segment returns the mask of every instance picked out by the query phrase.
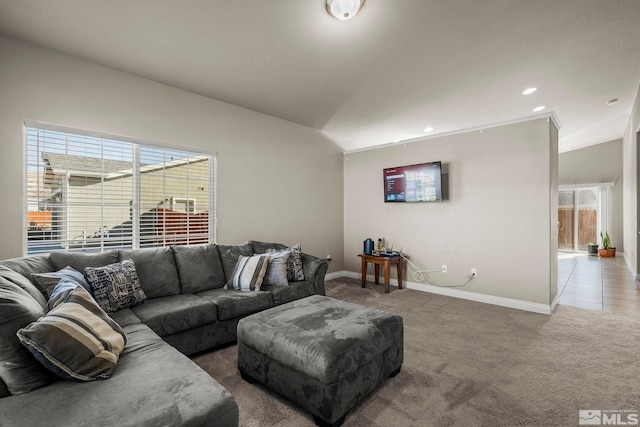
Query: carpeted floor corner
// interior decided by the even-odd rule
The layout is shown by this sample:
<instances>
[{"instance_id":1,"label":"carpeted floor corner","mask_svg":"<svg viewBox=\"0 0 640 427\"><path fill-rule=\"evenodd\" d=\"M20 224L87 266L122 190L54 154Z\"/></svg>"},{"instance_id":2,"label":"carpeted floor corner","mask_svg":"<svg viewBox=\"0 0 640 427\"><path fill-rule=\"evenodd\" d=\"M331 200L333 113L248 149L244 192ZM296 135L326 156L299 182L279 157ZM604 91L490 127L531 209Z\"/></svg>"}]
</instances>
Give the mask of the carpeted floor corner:
<instances>
[{"instance_id":1,"label":"carpeted floor corner","mask_svg":"<svg viewBox=\"0 0 640 427\"><path fill-rule=\"evenodd\" d=\"M363 290L357 280L335 279L326 283L328 296L376 308L401 315L404 319L405 335L405 360L400 374L387 380L346 415L345 426L563 426L578 425L578 410L625 410L640 411L640 319L562 306L552 317L411 290L392 288L391 294L384 294L382 285L369 284ZM231 392L240 406L240 426L314 426L309 414L258 384L249 384L242 380L236 368L236 345L195 356L193 360Z\"/></svg>"}]
</instances>

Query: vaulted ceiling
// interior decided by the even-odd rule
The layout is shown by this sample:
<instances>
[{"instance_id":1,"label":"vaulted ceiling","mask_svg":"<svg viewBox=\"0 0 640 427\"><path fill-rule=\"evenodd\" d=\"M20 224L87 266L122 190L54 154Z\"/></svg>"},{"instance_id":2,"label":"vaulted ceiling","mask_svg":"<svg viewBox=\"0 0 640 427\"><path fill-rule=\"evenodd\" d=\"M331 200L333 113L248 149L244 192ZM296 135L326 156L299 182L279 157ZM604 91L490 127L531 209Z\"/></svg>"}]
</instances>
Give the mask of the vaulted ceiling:
<instances>
[{"instance_id":1,"label":"vaulted ceiling","mask_svg":"<svg viewBox=\"0 0 640 427\"><path fill-rule=\"evenodd\" d=\"M555 114L561 124L560 152L622 137L640 80L640 0L366 0L361 12L351 21L340 21L326 14L325 0L0 0L0 33L12 37L322 131L347 151L399 141L516 121L541 114ZM537 86L537 92L524 97L522 90ZM547 106L541 113L531 112L535 106ZM607 106L607 102L617 97L619 102Z\"/></svg>"}]
</instances>

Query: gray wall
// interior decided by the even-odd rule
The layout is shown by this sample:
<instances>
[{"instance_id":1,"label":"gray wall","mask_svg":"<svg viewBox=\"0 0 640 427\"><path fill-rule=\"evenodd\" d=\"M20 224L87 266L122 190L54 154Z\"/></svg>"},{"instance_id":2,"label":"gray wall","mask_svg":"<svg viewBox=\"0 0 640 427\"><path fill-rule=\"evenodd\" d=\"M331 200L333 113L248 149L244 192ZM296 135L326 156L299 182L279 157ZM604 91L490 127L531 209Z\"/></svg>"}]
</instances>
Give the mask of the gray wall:
<instances>
[{"instance_id":1,"label":"gray wall","mask_svg":"<svg viewBox=\"0 0 640 427\"><path fill-rule=\"evenodd\" d=\"M640 269L638 254L640 250L640 239L638 239L638 233L640 229L639 223L640 219L637 214L640 186L638 183L638 159L637 157L640 153L638 146L640 143L640 86L635 95L634 101L627 126L623 138L623 145L624 201L624 236L625 258L629 266L637 276Z\"/></svg>"},{"instance_id":2,"label":"gray wall","mask_svg":"<svg viewBox=\"0 0 640 427\"><path fill-rule=\"evenodd\" d=\"M608 231L611 238L612 245L616 247L618 252L624 252L623 237L623 172L622 149L622 140L617 140L595 145L559 154L559 165L558 172L560 185L596 184L601 183L614 183L611 192L611 207Z\"/></svg>"},{"instance_id":3,"label":"gray wall","mask_svg":"<svg viewBox=\"0 0 640 427\"><path fill-rule=\"evenodd\" d=\"M222 243L237 243L252 239L274 241L290 244L301 242L304 251L321 257L333 255L330 271L343 269L343 157L340 148L321 133L304 127L72 57L0 36L0 174L3 184L0 188L0 236L0 259L23 255L25 218L23 212L24 159L23 120L33 120L79 129L85 129L184 147L218 152L217 199L218 241Z\"/></svg>"},{"instance_id":4,"label":"gray wall","mask_svg":"<svg viewBox=\"0 0 640 427\"><path fill-rule=\"evenodd\" d=\"M402 248L421 269L439 269L442 264L448 265L448 274L434 273L430 276L443 286L463 283L472 266L478 269L477 279L461 290L541 304L550 305L556 296L557 274L557 131L552 121L543 118L520 123L381 148L345 154L345 226L345 269L358 273L361 267L357 254L361 252L363 239L382 237L396 249ZM400 203L384 203L382 168L441 160L448 171L448 200L441 202L404 204Z\"/></svg>"}]
</instances>

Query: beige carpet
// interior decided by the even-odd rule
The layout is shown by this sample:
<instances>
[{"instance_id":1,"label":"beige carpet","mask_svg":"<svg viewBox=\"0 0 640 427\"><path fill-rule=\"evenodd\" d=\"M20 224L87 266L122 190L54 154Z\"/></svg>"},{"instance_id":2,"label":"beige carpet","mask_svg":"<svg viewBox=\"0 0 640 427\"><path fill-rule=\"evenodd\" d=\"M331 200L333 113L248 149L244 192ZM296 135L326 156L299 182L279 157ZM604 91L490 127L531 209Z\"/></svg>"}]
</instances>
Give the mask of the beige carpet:
<instances>
[{"instance_id":1,"label":"beige carpet","mask_svg":"<svg viewBox=\"0 0 640 427\"><path fill-rule=\"evenodd\" d=\"M385 382L346 415L345 426L578 426L578 410L627 410L640 413L640 318L626 317L561 306L552 317L410 290L392 289L391 294L384 294L382 285L368 284L366 289L360 288L358 281L346 279L327 281L327 296L377 308L403 316L405 331L405 358L401 373ZM314 426L311 416L291 403L257 384L248 384L242 380L236 369L236 345L213 351L193 359L232 393L240 406L240 426Z\"/></svg>"}]
</instances>

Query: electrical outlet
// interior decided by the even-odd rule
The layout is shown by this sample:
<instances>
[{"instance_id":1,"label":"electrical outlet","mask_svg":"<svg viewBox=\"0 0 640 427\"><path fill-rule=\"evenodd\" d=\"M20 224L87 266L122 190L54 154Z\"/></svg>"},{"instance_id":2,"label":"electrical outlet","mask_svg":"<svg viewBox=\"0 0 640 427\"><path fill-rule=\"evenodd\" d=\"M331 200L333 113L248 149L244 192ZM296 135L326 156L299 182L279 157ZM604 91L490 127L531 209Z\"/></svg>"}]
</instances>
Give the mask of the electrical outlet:
<instances>
[{"instance_id":1,"label":"electrical outlet","mask_svg":"<svg viewBox=\"0 0 640 427\"><path fill-rule=\"evenodd\" d=\"M443 264L441 268L441 272L443 273L447 273L447 265L445 265Z\"/></svg>"},{"instance_id":2,"label":"electrical outlet","mask_svg":"<svg viewBox=\"0 0 640 427\"><path fill-rule=\"evenodd\" d=\"M471 268L471 275L473 276L477 276L477 269L475 268Z\"/></svg>"},{"instance_id":3,"label":"electrical outlet","mask_svg":"<svg viewBox=\"0 0 640 427\"><path fill-rule=\"evenodd\" d=\"M329 261L333 260L332 259L331 255L329 254L326 255L326 260Z\"/></svg>"}]
</instances>

